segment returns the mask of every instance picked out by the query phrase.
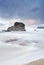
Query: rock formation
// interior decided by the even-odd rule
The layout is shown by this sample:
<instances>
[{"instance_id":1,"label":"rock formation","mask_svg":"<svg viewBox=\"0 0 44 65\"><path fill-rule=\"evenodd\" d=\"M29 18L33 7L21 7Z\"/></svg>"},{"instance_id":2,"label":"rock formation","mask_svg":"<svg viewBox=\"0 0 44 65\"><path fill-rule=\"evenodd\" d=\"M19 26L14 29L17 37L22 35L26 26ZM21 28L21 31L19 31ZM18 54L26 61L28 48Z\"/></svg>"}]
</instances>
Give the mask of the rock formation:
<instances>
[{"instance_id":1,"label":"rock formation","mask_svg":"<svg viewBox=\"0 0 44 65\"><path fill-rule=\"evenodd\" d=\"M7 31L25 31L25 24L20 22L15 22L13 26L9 27L8 27Z\"/></svg>"},{"instance_id":2,"label":"rock formation","mask_svg":"<svg viewBox=\"0 0 44 65\"><path fill-rule=\"evenodd\" d=\"M44 27L43 26L39 27L41 26L37 27L37 29L44 29Z\"/></svg>"}]
</instances>

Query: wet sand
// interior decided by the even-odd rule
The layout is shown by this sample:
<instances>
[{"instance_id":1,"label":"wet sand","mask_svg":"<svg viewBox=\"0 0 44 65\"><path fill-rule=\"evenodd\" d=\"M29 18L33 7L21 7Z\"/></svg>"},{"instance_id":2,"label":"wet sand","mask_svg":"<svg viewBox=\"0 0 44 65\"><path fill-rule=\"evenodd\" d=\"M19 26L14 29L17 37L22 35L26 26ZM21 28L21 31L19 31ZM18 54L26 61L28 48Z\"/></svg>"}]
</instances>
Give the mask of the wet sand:
<instances>
[{"instance_id":1,"label":"wet sand","mask_svg":"<svg viewBox=\"0 0 44 65\"><path fill-rule=\"evenodd\" d=\"M41 60L37 60L26 64L27 65L44 65L44 59L39 59Z\"/></svg>"}]
</instances>

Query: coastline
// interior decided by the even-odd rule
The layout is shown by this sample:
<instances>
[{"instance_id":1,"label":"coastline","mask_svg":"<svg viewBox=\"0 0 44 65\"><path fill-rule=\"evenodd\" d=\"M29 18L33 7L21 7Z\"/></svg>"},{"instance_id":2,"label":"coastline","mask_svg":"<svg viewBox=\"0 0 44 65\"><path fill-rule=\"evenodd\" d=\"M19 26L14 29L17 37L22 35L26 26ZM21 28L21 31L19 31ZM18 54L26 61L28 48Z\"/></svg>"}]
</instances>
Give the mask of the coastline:
<instances>
[{"instance_id":1,"label":"coastline","mask_svg":"<svg viewBox=\"0 0 44 65\"><path fill-rule=\"evenodd\" d=\"M33 61L29 63L25 64L26 65L44 65L44 59L38 59L40 60Z\"/></svg>"}]
</instances>

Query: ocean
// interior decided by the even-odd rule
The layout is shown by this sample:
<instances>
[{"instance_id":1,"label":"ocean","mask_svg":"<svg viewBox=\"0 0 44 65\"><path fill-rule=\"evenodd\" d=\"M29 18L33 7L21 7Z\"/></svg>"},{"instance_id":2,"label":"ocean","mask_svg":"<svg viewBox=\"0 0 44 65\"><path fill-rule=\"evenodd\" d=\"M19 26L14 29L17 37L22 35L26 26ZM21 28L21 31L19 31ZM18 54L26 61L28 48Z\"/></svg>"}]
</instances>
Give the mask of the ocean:
<instances>
[{"instance_id":1,"label":"ocean","mask_svg":"<svg viewBox=\"0 0 44 65\"><path fill-rule=\"evenodd\" d=\"M32 30L28 31L25 31L21 32L23 31L19 31L5 32L1 32L0 35L0 65L23 65L27 63L37 59L44 58L44 29L37 29L36 31Z\"/></svg>"}]
</instances>

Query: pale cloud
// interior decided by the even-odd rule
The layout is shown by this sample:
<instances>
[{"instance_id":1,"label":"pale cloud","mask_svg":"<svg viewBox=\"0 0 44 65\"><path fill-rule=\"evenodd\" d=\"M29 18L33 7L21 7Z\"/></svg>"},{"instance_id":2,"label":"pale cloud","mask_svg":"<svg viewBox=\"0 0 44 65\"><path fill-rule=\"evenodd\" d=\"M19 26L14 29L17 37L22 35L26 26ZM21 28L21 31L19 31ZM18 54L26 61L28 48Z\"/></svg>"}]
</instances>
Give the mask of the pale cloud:
<instances>
[{"instance_id":1,"label":"pale cloud","mask_svg":"<svg viewBox=\"0 0 44 65\"><path fill-rule=\"evenodd\" d=\"M25 19L27 20L23 20L25 21L27 25L35 25L36 24L36 20L34 19Z\"/></svg>"},{"instance_id":2,"label":"pale cloud","mask_svg":"<svg viewBox=\"0 0 44 65\"><path fill-rule=\"evenodd\" d=\"M0 23L3 23L9 26L15 25L13 24L16 22L22 22L26 25L34 25L38 22L37 21L36 19L27 19L15 18L5 19L0 17Z\"/></svg>"},{"instance_id":3,"label":"pale cloud","mask_svg":"<svg viewBox=\"0 0 44 65\"><path fill-rule=\"evenodd\" d=\"M2 23L6 25L10 26L14 25L15 22L24 22L22 19L18 18L14 18L6 19L2 17L0 17L0 23Z\"/></svg>"},{"instance_id":4,"label":"pale cloud","mask_svg":"<svg viewBox=\"0 0 44 65\"><path fill-rule=\"evenodd\" d=\"M37 21L38 20L32 19L22 19L20 18L14 19L15 18L9 20L9 22L10 26L14 24L16 22L22 22L27 25L35 25Z\"/></svg>"}]
</instances>

